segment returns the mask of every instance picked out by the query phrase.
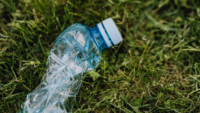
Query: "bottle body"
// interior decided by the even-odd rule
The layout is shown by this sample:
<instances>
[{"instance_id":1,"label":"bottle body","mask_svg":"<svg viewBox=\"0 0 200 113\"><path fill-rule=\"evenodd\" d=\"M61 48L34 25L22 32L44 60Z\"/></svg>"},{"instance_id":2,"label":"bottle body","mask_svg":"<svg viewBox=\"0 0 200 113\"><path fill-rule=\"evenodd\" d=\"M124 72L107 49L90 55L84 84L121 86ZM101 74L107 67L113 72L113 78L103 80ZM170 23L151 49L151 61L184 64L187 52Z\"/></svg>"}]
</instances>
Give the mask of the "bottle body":
<instances>
[{"instance_id":1,"label":"bottle body","mask_svg":"<svg viewBox=\"0 0 200 113\"><path fill-rule=\"evenodd\" d=\"M75 98L79 91L81 84L82 84L83 74L96 68L99 63L101 56L101 51L107 47L98 29L98 27L90 28L81 24L74 24L61 33L55 41L52 47L47 60L45 72L42 80L38 87L32 92L28 94L26 100L22 106L22 112L27 113L62 113L71 112L74 104Z\"/></svg>"}]
</instances>

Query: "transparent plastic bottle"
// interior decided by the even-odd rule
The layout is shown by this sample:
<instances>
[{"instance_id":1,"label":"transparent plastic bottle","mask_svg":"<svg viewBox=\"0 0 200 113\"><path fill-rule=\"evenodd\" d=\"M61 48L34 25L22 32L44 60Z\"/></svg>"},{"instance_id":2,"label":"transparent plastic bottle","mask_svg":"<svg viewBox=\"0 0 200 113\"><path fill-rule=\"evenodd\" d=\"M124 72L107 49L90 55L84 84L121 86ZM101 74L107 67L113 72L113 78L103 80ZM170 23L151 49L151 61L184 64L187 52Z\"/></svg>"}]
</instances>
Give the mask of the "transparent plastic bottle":
<instances>
[{"instance_id":1,"label":"transparent plastic bottle","mask_svg":"<svg viewBox=\"0 0 200 113\"><path fill-rule=\"evenodd\" d=\"M101 55L101 51L106 48L108 48L113 45L115 45L122 41L121 35L114 22L111 18L109 18L98 24L94 28L90 28L79 23L74 24L65 30L58 37L55 41L52 47L47 60L45 72L41 82L37 88L33 91L27 95L26 101L21 105L22 109L18 112L27 113L66 113L71 112L74 104L75 98L79 91L80 87L82 83L83 75L84 73L95 69L100 61Z\"/></svg>"}]
</instances>

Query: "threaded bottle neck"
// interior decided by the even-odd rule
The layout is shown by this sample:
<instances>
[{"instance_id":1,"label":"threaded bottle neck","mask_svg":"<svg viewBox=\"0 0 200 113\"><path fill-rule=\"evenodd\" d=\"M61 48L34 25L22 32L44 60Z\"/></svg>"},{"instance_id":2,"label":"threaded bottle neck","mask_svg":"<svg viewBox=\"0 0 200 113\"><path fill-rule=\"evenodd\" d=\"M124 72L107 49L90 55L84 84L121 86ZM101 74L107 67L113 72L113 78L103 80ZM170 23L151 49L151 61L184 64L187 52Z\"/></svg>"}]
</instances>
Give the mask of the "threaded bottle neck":
<instances>
[{"instance_id":1,"label":"threaded bottle neck","mask_svg":"<svg viewBox=\"0 0 200 113\"><path fill-rule=\"evenodd\" d=\"M91 34L94 41L97 47L101 50L106 49L104 48L108 48L98 28L99 27L92 27L94 28L89 28L90 34Z\"/></svg>"}]
</instances>

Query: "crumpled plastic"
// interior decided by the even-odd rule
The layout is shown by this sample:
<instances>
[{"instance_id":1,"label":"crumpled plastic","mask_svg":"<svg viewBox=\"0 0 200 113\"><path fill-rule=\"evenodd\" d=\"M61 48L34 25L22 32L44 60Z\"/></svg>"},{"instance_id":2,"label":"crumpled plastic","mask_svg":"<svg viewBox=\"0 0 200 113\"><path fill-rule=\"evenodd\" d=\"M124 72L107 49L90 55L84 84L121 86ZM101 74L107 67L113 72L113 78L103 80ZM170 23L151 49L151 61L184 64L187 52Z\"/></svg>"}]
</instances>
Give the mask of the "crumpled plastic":
<instances>
[{"instance_id":1,"label":"crumpled plastic","mask_svg":"<svg viewBox=\"0 0 200 113\"><path fill-rule=\"evenodd\" d=\"M26 113L66 113L71 112L75 102L75 98L78 93L82 83L84 73L95 69L99 63L101 56L101 51L96 45L88 30L88 27L78 23L74 24L61 33L55 41L52 47L47 60L46 67L43 78L37 88L27 95L26 101L22 104L22 108L19 112Z\"/></svg>"}]
</instances>

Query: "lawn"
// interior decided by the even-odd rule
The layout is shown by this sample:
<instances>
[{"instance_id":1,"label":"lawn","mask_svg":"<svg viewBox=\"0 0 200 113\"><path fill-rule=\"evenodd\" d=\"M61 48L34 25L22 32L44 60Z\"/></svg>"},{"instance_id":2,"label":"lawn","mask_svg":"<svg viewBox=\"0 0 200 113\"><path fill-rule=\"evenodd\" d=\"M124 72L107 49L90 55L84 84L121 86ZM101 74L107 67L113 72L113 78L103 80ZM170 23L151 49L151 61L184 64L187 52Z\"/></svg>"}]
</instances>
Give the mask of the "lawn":
<instances>
[{"instance_id":1,"label":"lawn","mask_svg":"<svg viewBox=\"0 0 200 113\"><path fill-rule=\"evenodd\" d=\"M116 23L123 37L123 42L116 46L112 47L108 50L104 50L101 61L97 69L89 73L84 74L83 84L76 98L76 102L73 111L76 112L90 112L101 113L111 112L115 113L134 112L138 113L143 112L200 112L200 25L200 0L0 0L0 113L13 113L17 111L20 106L26 99L26 95L36 88L40 82L44 71L47 58L51 47L54 41L62 31L74 23L81 23L90 27L94 27L96 23L98 23L107 18L111 17Z\"/></svg>"}]
</instances>

